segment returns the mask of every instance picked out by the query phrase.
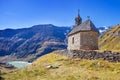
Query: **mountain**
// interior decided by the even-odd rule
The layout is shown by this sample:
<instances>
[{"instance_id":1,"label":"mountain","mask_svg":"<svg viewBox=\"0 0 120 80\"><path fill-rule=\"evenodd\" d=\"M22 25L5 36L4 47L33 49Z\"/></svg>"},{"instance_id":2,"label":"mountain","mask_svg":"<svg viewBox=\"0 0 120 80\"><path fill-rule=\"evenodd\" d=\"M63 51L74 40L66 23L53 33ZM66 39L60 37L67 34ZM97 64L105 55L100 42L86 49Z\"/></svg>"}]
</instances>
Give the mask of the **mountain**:
<instances>
[{"instance_id":1,"label":"mountain","mask_svg":"<svg viewBox=\"0 0 120 80\"><path fill-rule=\"evenodd\" d=\"M120 50L120 24L119 24L115 26L110 28L111 29L107 29L99 38L99 48L102 50L111 50L109 51L114 50Z\"/></svg>"},{"instance_id":2,"label":"mountain","mask_svg":"<svg viewBox=\"0 0 120 80\"><path fill-rule=\"evenodd\" d=\"M119 62L115 63L110 62L102 60L90 60L74 58L69 58L67 57L54 52L51 53L46 55L45 55L39 58L32 63L33 64L25 68L12 71L12 72L4 74L1 76L5 79L3 80L120 80L120 64Z\"/></svg>"},{"instance_id":3,"label":"mountain","mask_svg":"<svg viewBox=\"0 0 120 80\"><path fill-rule=\"evenodd\" d=\"M102 34L108 29L112 27L109 26L104 26L96 28L99 30L100 34Z\"/></svg>"},{"instance_id":4,"label":"mountain","mask_svg":"<svg viewBox=\"0 0 120 80\"><path fill-rule=\"evenodd\" d=\"M32 59L36 59L36 58L48 53L55 50L65 49L67 47L66 42L66 36L70 29L69 27L59 27L49 24L45 24L47 25L36 25L29 28L17 29L10 29L0 30L0 56L4 56L8 55L9 56L5 59L13 60L17 59L17 60L21 59L19 60L31 60L32 62Z\"/></svg>"},{"instance_id":5,"label":"mountain","mask_svg":"<svg viewBox=\"0 0 120 80\"><path fill-rule=\"evenodd\" d=\"M37 58L43 55L53 51L55 50L66 49L67 47L67 37L66 37L68 33L71 29L73 27L58 27L51 24L47 24L45 25L35 25L29 28L15 29L10 29L0 30L0 57L2 56L6 56L5 58L1 58L0 61L1 61L1 59L4 61L20 60L31 61L32 61ZM99 27L98 29L103 35L103 31L107 31L105 30L109 28L105 26L103 27Z\"/></svg>"}]
</instances>

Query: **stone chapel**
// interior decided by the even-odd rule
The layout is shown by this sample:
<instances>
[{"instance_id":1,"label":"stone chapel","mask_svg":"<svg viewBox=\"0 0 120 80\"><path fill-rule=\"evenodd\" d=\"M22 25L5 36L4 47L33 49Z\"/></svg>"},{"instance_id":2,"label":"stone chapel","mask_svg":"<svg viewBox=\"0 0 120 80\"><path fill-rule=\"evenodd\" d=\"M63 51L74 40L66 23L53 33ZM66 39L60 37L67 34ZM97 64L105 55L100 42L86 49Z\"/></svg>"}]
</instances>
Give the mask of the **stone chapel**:
<instances>
[{"instance_id":1,"label":"stone chapel","mask_svg":"<svg viewBox=\"0 0 120 80\"><path fill-rule=\"evenodd\" d=\"M99 32L95 26L89 18L88 17L88 21L87 19L86 21L82 23L82 17L81 19L80 15L78 11L78 15L75 19L75 26L68 35L68 45L67 49L70 50L97 50L98 48L98 36Z\"/></svg>"}]
</instances>

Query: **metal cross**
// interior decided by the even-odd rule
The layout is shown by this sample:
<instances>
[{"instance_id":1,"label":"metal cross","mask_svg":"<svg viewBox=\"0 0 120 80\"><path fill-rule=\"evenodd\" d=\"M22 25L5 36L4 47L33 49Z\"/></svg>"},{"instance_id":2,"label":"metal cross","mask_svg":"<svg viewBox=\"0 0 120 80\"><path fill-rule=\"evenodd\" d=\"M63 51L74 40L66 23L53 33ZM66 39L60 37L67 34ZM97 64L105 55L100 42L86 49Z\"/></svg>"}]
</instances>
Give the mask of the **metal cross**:
<instances>
[{"instance_id":1,"label":"metal cross","mask_svg":"<svg viewBox=\"0 0 120 80\"><path fill-rule=\"evenodd\" d=\"M78 9L78 15L80 13L80 9Z\"/></svg>"}]
</instances>

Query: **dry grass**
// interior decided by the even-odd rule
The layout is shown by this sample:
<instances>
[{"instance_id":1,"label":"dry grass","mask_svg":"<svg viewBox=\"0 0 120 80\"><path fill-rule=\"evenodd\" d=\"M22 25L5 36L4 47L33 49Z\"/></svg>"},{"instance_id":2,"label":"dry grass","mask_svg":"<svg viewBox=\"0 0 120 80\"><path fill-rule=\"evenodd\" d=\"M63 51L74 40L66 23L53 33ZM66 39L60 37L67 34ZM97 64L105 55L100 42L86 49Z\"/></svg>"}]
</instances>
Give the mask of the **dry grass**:
<instances>
[{"instance_id":1,"label":"dry grass","mask_svg":"<svg viewBox=\"0 0 120 80\"><path fill-rule=\"evenodd\" d=\"M28 67L23 69L17 70L13 72L5 74L2 76L6 79L4 80L120 80L120 63L113 63L105 61L99 60L84 60L74 59L70 59L64 56L62 56L58 54L50 53L52 54L48 54L44 56L43 56L35 61L32 65ZM55 67L57 68L47 69L45 67L49 65L51 65Z\"/></svg>"},{"instance_id":2,"label":"dry grass","mask_svg":"<svg viewBox=\"0 0 120 80\"><path fill-rule=\"evenodd\" d=\"M99 38L99 42L100 50L104 50L115 51L119 52L120 50L120 35L117 35L117 32L120 31L120 25L118 25L114 27L107 31L100 37Z\"/></svg>"}]
</instances>

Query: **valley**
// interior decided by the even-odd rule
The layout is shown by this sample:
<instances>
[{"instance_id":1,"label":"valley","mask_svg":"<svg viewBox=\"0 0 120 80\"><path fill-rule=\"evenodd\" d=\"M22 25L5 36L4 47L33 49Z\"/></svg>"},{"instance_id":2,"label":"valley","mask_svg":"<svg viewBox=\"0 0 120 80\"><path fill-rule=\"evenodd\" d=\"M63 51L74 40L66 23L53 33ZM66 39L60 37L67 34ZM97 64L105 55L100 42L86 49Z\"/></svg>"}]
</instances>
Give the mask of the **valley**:
<instances>
[{"instance_id":1,"label":"valley","mask_svg":"<svg viewBox=\"0 0 120 80\"><path fill-rule=\"evenodd\" d=\"M1 55L0 60L3 62L9 61L9 60L14 62L17 61L18 61L17 65L20 68L9 69L11 68L0 67L1 71L1 77L5 80L35 80L77 80L81 79L82 80L119 80L120 78L120 67L119 69L120 63L118 59L118 62L110 62L101 58L102 59L87 59L87 55L85 59L75 58L71 58L66 56L65 51L62 56L59 54L59 50L62 50L67 48L67 40L66 36L70 28L66 28L68 29L65 29L66 34L64 33L64 29L62 35L61 32L55 37L50 38L52 36L46 35L50 37L46 37L42 39L43 41L38 40L43 37L37 38L39 34L38 35L39 32L32 38L29 37L28 39L22 38L24 37L16 38L16 39L19 43L19 40L27 40L23 42L20 43L18 47L13 47L10 49L14 48L16 50L12 50L16 52L14 52L9 54L9 56L6 56L6 58L3 57L3 54ZM107 53L112 52L118 55L117 52L119 52L119 37L120 39L119 33L119 29L120 29L119 25L116 26L109 29L108 29L99 36L99 49L101 50L94 50L98 52L99 53L94 53L97 54L102 54L102 52L106 52ZM8 44L3 45L2 36L4 35L1 35L1 40L0 45L2 46L4 46L0 48L2 51L4 47L5 46L10 47L3 50L8 51L7 50L9 51L11 46L9 46L9 40L13 39L13 43L14 42L14 36L19 35L15 33L13 37L10 38L10 36L5 36L4 39L8 41ZM20 65L22 66L21 69L19 65L18 64L19 62L20 61L32 62L32 64L28 65L26 65L27 63L23 67L21 63ZM35 50L36 50L35 53L31 53L32 47L34 51ZM34 47L37 45L39 45L39 47L35 49ZM61 36L65 35L64 38L59 38ZM26 55L23 51L29 52ZM93 54L88 54L89 58ZM54 52L51 51L58 50L58 54L56 51ZM14 45L15 45L18 43L16 41ZM75 56L78 55L77 52ZM21 50L19 53L19 49ZM20 55L23 54L23 52L24 54L24 55ZM58 35L58 38L55 38L57 37ZM31 47L28 46L30 45ZM106 58L107 60L107 55ZM112 59L111 57L110 60ZM32 39L32 43L31 41Z\"/></svg>"}]
</instances>

